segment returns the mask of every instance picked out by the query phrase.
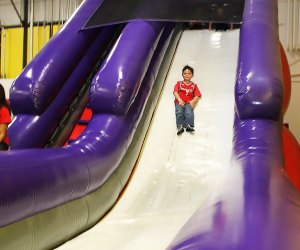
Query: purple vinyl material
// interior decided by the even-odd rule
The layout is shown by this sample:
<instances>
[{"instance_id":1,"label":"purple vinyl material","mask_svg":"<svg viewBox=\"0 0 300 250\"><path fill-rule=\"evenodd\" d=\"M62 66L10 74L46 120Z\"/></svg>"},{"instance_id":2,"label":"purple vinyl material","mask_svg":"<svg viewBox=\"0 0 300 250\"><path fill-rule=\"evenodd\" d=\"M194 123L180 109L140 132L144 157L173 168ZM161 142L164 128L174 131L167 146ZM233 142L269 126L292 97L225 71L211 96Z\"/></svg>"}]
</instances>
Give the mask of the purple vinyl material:
<instances>
[{"instance_id":1,"label":"purple vinyl material","mask_svg":"<svg viewBox=\"0 0 300 250\"><path fill-rule=\"evenodd\" d=\"M300 207L299 193L286 176L283 169L284 165L282 145L282 113L283 85L278 36L277 2L272 0L245 0L244 19L240 34L240 41L238 65L235 93L235 113L232 164L226 177L225 184L209 202L198 210L180 231L168 249L235 250L292 250L299 249Z\"/></svg>"},{"instance_id":2,"label":"purple vinyl material","mask_svg":"<svg viewBox=\"0 0 300 250\"><path fill-rule=\"evenodd\" d=\"M97 97L97 91L101 91L101 83L97 80L102 77L102 73L107 74L103 86L107 84L116 91L120 89L133 90L139 89L141 91L132 91L131 97L115 100L120 102L119 107L125 106L127 110L126 114L122 115L117 114L118 110L111 110L98 112L98 105L107 105L106 100L91 101L93 116L86 129L79 139L74 143L64 148L40 149L29 149L13 150L0 154L1 165L0 170L0 180L2 187L0 191L0 226L4 226L37 213L57 206L88 194L101 186L118 166L129 146L149 95L163 55L162 51L166 50L165 45L170 36L171 31L175 28L173 24L138 21L127 24L115 46L107 57L105 64L110 64L111 59L114 63L112 70L102 67L92 82L91 95ZM30 118L28 124L19 122L16 126L15 131L21 131L25 127L30 125ZM129 58L131 63L117 59L124 54L118 52L123 50ZM125 80L116 81L115 73L120 73ZM35 132L39 134L39 129L43 130L44 126L35 126ZM121 38L126 36L136 46L132 47L127 40ZM49 116L40 116L40 120L49 119ZM140 56L141 52L148 59L144 63L144 58ZM157 42L162 38L163 42ZM14 105L19 106L21 102ZM69 46L68 42L65 46Z\"/></svg>"},{"instance_id":3,"label":"purple vinyl material","mask_svg":"<svg viewBox=\"0 0 300 250\"><path fill-rule=\"evenodd\" d=\"M84 55L80 60L61 88L57 95L44 111L41 115L23 113L15 115L15 118L9 129L10 147L12 149L37 148L42 148L49 140L53 132L66 112L71 102L77 94L93 69L101 54L105 49L111 38L116 27L110 26L99 30L96 38ZM17 79L13 87L11 96L15 96L14 92L17 88L20 89L28 82L22 80L25 78L26 70ZM28 68L35 68L35 72L40 71L40 75L45 70L41 67L36 68L36 65L40 65L37 58L33 63L28 65ZM33 77L29 82L35 82L36 84L35 88L38 89L42 83ZM44 49L43 53L47 54L51 54L51 48L49 47ZM61 68L57 69L55 63L48 67L54 67L51 70L63 70L63 65ZM49 43L53 43L57 44L57 40L49 40ZM14 99L11 101L14 108L18 103L14 103ZM21 126L26 126L26 129L20 130ZM49 76L47 80L50 82L53 81ZM22 101L26 101L25 97Z\"/></svg>"},{"instance_id":4,"label":"purple vinyl material","mask_svg":"<svg viewBox=\"0 0 300 250\"><path fill-rule=\"evenodd\" d=\"M205 208L200 208L180 232L169 248L173 249L232 250L291 250L298 249L299 215L299 194L283 173L283 155L281 145L281 109L283 92L277 28L277 6L273 0L247 0L245 4L244 21L241 31L239 57L236 86L236 114L234 128L234 144L232 165L227 183L215 200L207 203ZM14 150L0 154L0 226L4 226L85 195L100 187L117 167L128 147L150 92L158 66L150 61L160 38L164 37L166 23L158 23L138 21L129 23L93 81L91 91L91 104L94 114L86 130L76 142L65 148ZM67 26L53 40L58 42L49 43L47 50L43 50L17 80L13 86L10 97L15 114L22 115L23 122L17 121L14 128L14 132L25 130L35 119L26 115L41 115L53 101L60 89L67 88L64 84L87 52L90 44L94 43L99 32L93 31L83 32L78 35L78 30L102 1L94 0L86 0ZM45 126L35 126L34 136L42 134ZM130 61L123 60L123 52L127 55ZM208 215L207 211L212 211L212 216ZM201 226L209 224L210 228ZM136 42L133 37L141 42Z\"/></svg>"},{"instance_id":5,"label":"purple vinyl material","mask_svg":"<svg viewBox=\"0 0 300 250\"><path fill-rule=\"evenodd\" d=\"M86 53L90 46L95 41L100 31L96 29L85 32L80 31L88 18L92 15L95 10L104 0L95 0L93 1L83 1L79 12L72 16L69 21L65 24L64 28L59 31L33 59L24 69L20 76L17 78L12 86L10 95L11 107L15 114L28 114L39 115L43 113L47 107L52 101L76 67L78 63Z\"/></svg>"},{"instance_id":6,"label":"purple vinyl material","mask_svg":"<svg viewBox=\"0 0 300 250\"><path fill-rule=\"evenodd\" d=\"M281 63L279 51L278 22L277 17L277 5L272 1L264 1L260 0L250 1L245 1L244 15L240 38L239 56L236 87L235 94L237 111L241 119L257 118L277 120L280 118L283 98L283 89L281 67Z\"/></svg>"},{"instance_id":7,"label":"purple vinyl material","mask_svg":"<svg viewBox=\"0 0 300 250\"><path fill-rule=\"evenodd\" d=\"M98 74L102 76L101 77L97 75L91 88L90 103L95 113L110 113L118 115L125 115L130 107L131 103L134 101L146 72L160 36L156 35L162 31L161 27L161 23L157 22L152 23L142 22L138 25L127 25L124 30L123 35L120 37L108 58L103 64ZM149 29L150 24L154 31L148 34L147 39L137 40L132 34L135 32L140 32L145 29ZM137 49L141 47L145 50L138 50L141 52L137 54L132 54L132 49ZM137 84L131 85L126 83L129 79ZM119 68L120 63L122 65L131 65L131 67ZM119 43L123 43L123 47L118 46ZM124 75L130 76L130 79L125 78ZM135 60L132 60L134 55ZM112 82L116 84L111 85Z\"/></svg>"}]
</instances>

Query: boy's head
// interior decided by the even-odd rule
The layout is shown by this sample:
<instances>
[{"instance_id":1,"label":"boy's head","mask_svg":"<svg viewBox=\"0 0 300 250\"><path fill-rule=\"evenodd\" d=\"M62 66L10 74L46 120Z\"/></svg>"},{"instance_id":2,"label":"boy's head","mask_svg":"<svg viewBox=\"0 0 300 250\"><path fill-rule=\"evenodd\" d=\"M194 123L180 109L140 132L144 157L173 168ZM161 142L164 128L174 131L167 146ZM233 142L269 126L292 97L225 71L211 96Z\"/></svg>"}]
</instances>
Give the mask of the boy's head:
<instances>
[{"instance_id":1,"label":"boy's head","mask_svg":"<svg viewBox=\"0 0 300 250\"><path fill-rule=\"evenodd\" d=\"M193 76L194 74L194 69L188 65L185 65L182 70L182 74L183 74L185 70L189 70L192 74Z\"/></svg>"},{"instance_id":2,"label":"boy's head","mask_svg":"<svg viewBox=\"0 0 300 250\"><path fill-rule=\"evenodd\" d=\"M182 74L183 78L186 83L189 83L193 77L194 72L193 68L187 65L185 66L184 67L182 71Z\"/></svg>"}]
</instances>

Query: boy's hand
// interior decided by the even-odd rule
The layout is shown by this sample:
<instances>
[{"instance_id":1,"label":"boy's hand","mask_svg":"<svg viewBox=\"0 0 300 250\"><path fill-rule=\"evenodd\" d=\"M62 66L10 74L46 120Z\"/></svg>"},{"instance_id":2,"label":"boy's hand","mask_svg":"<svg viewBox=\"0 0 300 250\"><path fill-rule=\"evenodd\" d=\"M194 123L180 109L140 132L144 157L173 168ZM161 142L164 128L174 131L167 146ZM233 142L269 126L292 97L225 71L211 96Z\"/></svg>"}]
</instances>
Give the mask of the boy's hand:
<instances>
[{"instance_id":1,"label":"boy's hand","mask_svg":"<svg viewBox=\"0 0 300 250\"><path fill-rule=\"evenodd\" d=\"M195 102L191 101L189 102L191 107L194 109L194 108L196 104Z\"/></svg>"},{"instance_id":2,"label":"boy's hand","mask_svg":"<svg viewBox=\"0 0 300 250\"><path fill-rule=\"evenodd\" d=\"M184 106L185 104L185 103L180 97L178 93L179 92L175 92L173 93L178 102L180 106Z\"/></svg>"},{"instance_id":3,"label":"boy's hand","mask_svg":"<svg viewBox=\"0 0 300 250\"><path fill-rule=\"evenodd\" d=\"M180 106L184 106L185 104L185 102L181 99L178 100Z\"/></svg>"},{"instance_id":4,"label":"boy's hand","mask_svg":"<svg viewBox=\"0 0 300 250\"><path fill-rule=\"evenodd\" d=\"M196 97L198 96L195 97L189 102L192 108L193 108L193 110L196 105L200 97Z\"/></svg>"}]
</instances>

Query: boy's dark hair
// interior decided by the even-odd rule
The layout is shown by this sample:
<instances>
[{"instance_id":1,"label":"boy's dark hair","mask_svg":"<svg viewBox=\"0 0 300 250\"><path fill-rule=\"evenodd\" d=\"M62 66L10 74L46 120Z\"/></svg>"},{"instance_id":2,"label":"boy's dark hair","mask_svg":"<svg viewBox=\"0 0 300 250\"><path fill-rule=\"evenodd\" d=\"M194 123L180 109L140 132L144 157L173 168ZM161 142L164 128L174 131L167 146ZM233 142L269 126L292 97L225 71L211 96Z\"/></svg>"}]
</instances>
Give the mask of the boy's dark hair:
<instances>
[{"instance_id":1,"label":"boy's dark hair","mask_svg":"<svg viewBox=\"0 0 300 250\"><path fill-rule=\"evenodd\" d=\"M191 71L191 72L194 76L194 69L188 65L185 65L182 70L182 75L184 71L187 70Z\"/></svg>"}]
</instances>

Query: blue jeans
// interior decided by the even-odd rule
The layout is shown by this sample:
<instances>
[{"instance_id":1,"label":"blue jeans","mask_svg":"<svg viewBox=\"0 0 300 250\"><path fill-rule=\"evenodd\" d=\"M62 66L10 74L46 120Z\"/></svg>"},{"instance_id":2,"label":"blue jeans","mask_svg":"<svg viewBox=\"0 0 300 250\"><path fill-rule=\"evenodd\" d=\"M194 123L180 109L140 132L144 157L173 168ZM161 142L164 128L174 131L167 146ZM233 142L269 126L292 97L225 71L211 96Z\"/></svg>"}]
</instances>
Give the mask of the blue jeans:
<instances>
[{"instance_id":1,"label":"blue jeans","mask_svg":"<svg viewBox=\"0 0 300 250\"><path fill-rule=\"evenodd\" d=\"M193 109L189 103L187 103L183 106L180 106L180 105L176 103L175 105L175 109L176 121L177 128L181 125L185 126L189 124L190 125L193 127L194 127L194 113Z\"/></svg>"}]
</instances>

